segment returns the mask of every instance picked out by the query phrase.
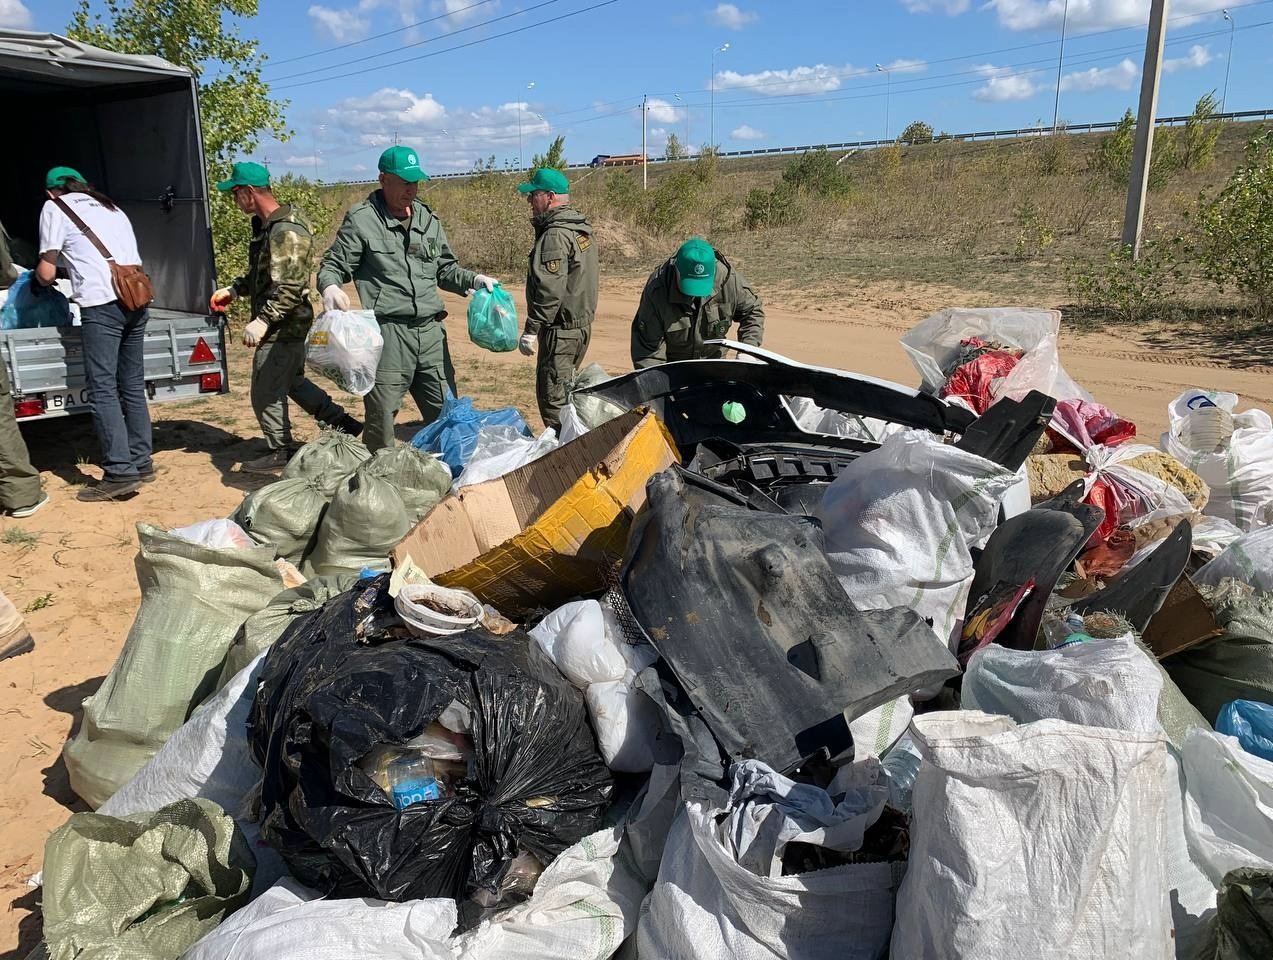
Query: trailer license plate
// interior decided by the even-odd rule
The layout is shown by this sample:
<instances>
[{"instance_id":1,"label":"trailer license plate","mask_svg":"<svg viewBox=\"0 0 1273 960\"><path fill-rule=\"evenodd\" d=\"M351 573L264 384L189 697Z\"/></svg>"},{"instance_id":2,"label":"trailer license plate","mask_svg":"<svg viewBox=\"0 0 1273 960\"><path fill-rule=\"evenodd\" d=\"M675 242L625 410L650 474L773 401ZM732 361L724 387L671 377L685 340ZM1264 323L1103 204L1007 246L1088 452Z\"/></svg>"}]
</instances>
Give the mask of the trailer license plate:
<instances>
[{"instance_id":1,"label":"trailer license plate","mask_svg":"<svg viewBox=\"0 0 1273 960\"><path fill-rule=\"evenodd\" d=\"M71 409L88 406L88 388L83 388L78 393L74 392L60 393L50 395L48 409L52 411Z\"/></svg>"}]
</instances>

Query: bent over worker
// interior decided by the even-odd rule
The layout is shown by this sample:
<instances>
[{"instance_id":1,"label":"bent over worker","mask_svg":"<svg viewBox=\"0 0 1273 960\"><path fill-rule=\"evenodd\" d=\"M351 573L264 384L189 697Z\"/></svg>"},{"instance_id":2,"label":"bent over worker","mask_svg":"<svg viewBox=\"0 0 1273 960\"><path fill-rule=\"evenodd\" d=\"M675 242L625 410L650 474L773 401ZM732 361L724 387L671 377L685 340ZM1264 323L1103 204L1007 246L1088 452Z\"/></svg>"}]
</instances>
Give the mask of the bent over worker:
<instances>
[{"instance_id":1,"label":"bent over worker","mask_svg":"<svg viewBox=\"0 0 1273 960\"><path fill-rule=\"evenodd\" d=\"M461 267L451 250L441 222L427 205L417 199L420 182L428 179L413 148L394 145L383 152L378 162L380 187L347 213L334 241L322 260L317 277L325 309L349 309L349 297L340 287L353 279L363 308L373 310L385 341L372 390L364 397L365 421L364 443L372 451L395 444L393 427L404 396L409 389L427 426L440 414L448 387L455 393L454 371L443 323L447 315L438 288L464 296L479 283L491 291L497 280Z\"/></svg>"},{"instance_id":2,"label":"bent over worker","mask_svg":"<svg viewBox=\"0 0 1273 960\"><path fill-rule=\"evenodd\" d=\"M760 347L763 337L764 313L760 299L739 272L723 255L704 240L695 238L685 242L676 253L653 272L645 285L632 326L631 355L634 368L641 369L665 362L702 358L719 359L725 354L720 347L706 346L706 341L727 338L732 324L738 324L738 341Z\"/></svg>"},{"instance_id":3,"label":"bent over worker","mask_svg":"<svg viewBox=\"0 0 1273 960\"><path fill-rule=\"evenodd\" d=\"M210 308L219 313L240 296L250 296L251 318L243 334L243 345L255 348L251 380L251 403L270 451L264 457L243 463L243 470L270 474L283 469L294 450L288 403L289 397L320 422L357 437L363 425L348 414L327 393L305 376L306 339L314 316L309 294L313 238L311 225L300 207L279 203L272 193L268 169L253 162L234 163L230 178L217 184L217 190L230 192L239 210L252 217L253 236L250 243L247 274L211 295Z\"/></svg>"},{"instance_id":4,"label":"bent over worker","mask_svg":"<svg viewBox=\"0 0 1273 960\"><path fill-rule=\"evenodd\" d=\"M537 168L529 181L518 186L530 204L536 237L529 258L526 286L527 317L519 348L527 357L538 352L536 390L539 411L545 426L559 431L561 410L567 400L567 389L586 353L598 299L599 270L598 251L589 222L570 203L568 179L554 168Z\"/></svg>"}]
</instances>

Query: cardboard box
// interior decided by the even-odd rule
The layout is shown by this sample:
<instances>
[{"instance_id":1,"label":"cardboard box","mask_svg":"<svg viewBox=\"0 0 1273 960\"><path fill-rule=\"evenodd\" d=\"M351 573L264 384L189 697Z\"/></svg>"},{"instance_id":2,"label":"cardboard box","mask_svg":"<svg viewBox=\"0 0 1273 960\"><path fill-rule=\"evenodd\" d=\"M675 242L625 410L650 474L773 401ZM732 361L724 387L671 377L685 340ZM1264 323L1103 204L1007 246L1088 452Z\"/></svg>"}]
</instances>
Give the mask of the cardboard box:
<instances>
[{"instance_id":1,"label":"cardboard box","mask_svg":"<svg viewBox=\"0 0 1273 960\"><path fill-rule=\"evenodd\" d=\"M576 596L605 589L607 571L624 556L631 522L644 503L648 478L678 461L675 444L663 423L652 412L630 411L504 477L465 487L436 504L391 552L396 565L408 556L438 584L467 589L508 616L519 616L541 607L554 607Z\"/></svg>"}]
</instances>

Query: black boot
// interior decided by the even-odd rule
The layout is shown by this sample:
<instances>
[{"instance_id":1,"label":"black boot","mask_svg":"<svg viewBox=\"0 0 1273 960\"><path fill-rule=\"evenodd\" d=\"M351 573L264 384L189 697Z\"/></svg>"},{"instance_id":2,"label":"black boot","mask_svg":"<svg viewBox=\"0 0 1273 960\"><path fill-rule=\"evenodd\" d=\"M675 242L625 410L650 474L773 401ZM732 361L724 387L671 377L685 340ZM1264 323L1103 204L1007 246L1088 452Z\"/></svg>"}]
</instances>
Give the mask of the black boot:
<instances>
[{"instance_id":1,"label":"black boot","mask_svg":"<svg viewBox=\"0 0 1273 960\"><path fill-rule=\"evenodd\" d=\"M356 438L362 434L364 427L364 423L347 414L342 414L341 418L331 424L332 428Z\"/></svg>"}]
</instances>

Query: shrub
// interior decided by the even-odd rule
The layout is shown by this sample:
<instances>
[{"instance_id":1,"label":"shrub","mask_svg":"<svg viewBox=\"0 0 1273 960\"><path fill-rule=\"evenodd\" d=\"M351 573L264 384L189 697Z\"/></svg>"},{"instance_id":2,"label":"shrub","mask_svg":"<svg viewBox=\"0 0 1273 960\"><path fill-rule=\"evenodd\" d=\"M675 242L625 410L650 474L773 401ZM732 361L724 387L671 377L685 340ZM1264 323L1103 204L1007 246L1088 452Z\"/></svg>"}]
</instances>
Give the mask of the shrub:
<instances>
[{"instance_id":1,"label":"shrub","mask_svg":"<svg viewBox=\"0 0 1273 960\"><path fill-rule=\"evenodd\" d=\"M919 144L932 142L934 138L932 125L920 120L915 120L904 129L899 138L900 142L907 144Z\"/></svg>"},{"instance_id":2,"label":"shrub","mask_svg":"<svg viewBox=\"0 0 1273 960\"><path fill-rule=\"evenodd\" d=\"M1122 323L1137 323L1160 314L1171 297L1174 282L1180 275L1170 244L1148 239L1142 243L1140 258L1132 259L1130 246L1119 247L1109 252L1103 261L1071 270L1067 278L1071 294L1079 306L1090 312L1108 315Z\"/></svg>"},{"instance_id":3,"label":"shrub","mask_svg":"<svg viewBox=\"0 0 1273 960\"><path fill-rule=\"evenodd\" d=\"M782 175L782 182L790 186L794 191L806 193L817 197L842 198L851 193L852 181L848 172L837 164L835 158L823 147L803 153L785 165Z\"/></svg>"},{"instance_id":4,"label":"shrub","mask_svg":"<svg viewBox=\"0 0 1273 960\"><path fill-rule=\"evenodd\" d=\"M1216 145L1222 129L1222 123L1214 118L1218 110L1218 102L1212 93L1208 93L1198 100L1192 113L1188 119L1177 145L1180 163L1184 168L1192 170L1202 169L1209 165L1214 159Z\"/></svg>"},{"instance_id":5,"label":"shrub","mask_svg":"<svg viewBox=\"0 0 1273 960\"><path fill-rule=\"evenodd\" d=\"M640 217L641 225L657 233L671 233L683 224L693 210L698 189L699 179L693 171L679 170L662 180L658 186L647 194L648 200Z\"/></svg>"},{"instance_id":6,"label":"shrub","mask_svg":"<svg viewBox=\"0 0 1273 960\"><path fill-rule=\"evenodd\" d=\"M1136 119L1129 108L1115 129L1102 139L1089 161L1089 170L1100 174L1113 186L1126 189L1130 179L1135 140ZM1154 144L1150 159L1149 183L1150 189L1160 189L1168 183L1181 164L1176 142L1175 130L1164 129L1155 131Z\"/></svg>"},{"instance_id":7,"label":"shrub","mask_svg":"<svg viewBox=\"0 0 1273 960\"><path fill-rule=\"evenodd\" d=\"M567 166L564 154L564 136L559 135L553 141L545 154L536 154L532 157L531 169L544 167L557 169L564 172Z\"/></svg>"},{"instance_id":8,"label":"shrub","mask_svg":"<svg viewBox=\"0 0 1273 960\"><path fill-rule=\"evenodd\" d=\"M756 187L748 193L745 202L744 222L748 229L756 229L762 227L787 225L799 220L798 192L789 182L782 180L771 191Z\"/></svg>"}]
</instances>

